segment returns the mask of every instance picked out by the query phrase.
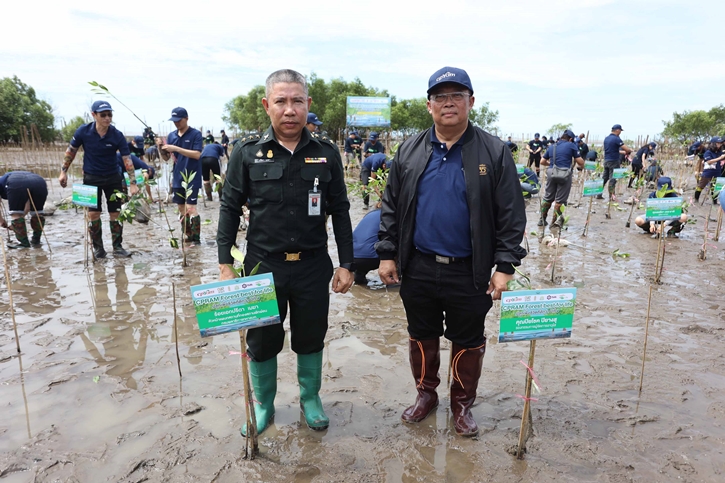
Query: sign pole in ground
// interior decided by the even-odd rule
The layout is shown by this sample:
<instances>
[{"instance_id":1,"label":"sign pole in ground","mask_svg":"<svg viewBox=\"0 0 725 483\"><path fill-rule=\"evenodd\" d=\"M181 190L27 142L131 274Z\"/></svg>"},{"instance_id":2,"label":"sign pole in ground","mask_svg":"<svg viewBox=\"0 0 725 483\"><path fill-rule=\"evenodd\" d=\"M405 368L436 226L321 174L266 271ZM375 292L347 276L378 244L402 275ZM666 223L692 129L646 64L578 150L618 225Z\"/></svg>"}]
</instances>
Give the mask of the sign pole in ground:
<instances>
[{"instance_id":1,"label":"sign pole in ground","mask_svg":"<svg viewBox=\"0 0 725 483\"><path fill-rule=\"evenodd\" d=\"M590 197L590 202L589 204L587 216L584 229L582 236L586 238L587 234L591 218L591 214L593 202L593 197Z\"/></svg>"},{"instance_id":2,"label":"sign pole in ground","mask_svg":"<svg viewBox=\"0 0 725 483\"><path fill-rule=\"evenodd\" d=\"M603 193L604 187L603 180L599 179L597 180L589 180L585 181L582 191L582 196L591 198L590 200L587 217L582 237L586 237L590 223L591 219L591 214L594 196L596 196Z\"/></svg>"},{"instance_id":3,"label":"sign pole in ground","mask_svg":"<svg viewBox=\"0 0 725 483\"><path fill-rule=\"evenodd\" d=\"M719 241L720 232L722 227L723 214L723 210L721 209L718 214L718 219L716 231L714 239L715 242Z\"/></svg>"},{"instance_id":4,"label":"sign pole in ground","mask_svg":"<svg viewBox=\"0 0 725 483\"><path fill-rule=\"evenodd\" d=\"M651 303L652 293L653 284L651 282L649 289L648 303L646 319L645 331L645 335L643 347L642 366L641 370L641 374L639 388L639 393L641 394L643 383L644 370L646 357L646 353L648 337L648 329L650 314Z\"/></svg>"},{"instance_id":5,"label":"sign pole in ground","mask_svg":"<svg viewBox=\"0 0 725 483\"><path fill-rule=\"evenodd\" d=\"M703 244L701 249L698 255L698 259L704 261L706 258L707 246L709 230L709 222L711 214L713 204L711 204L709 208L708 213L705 220L704 227L704 233Z\"/></svg>"},{"instance_id":6,"label":"sign pole in ground","mask_svg":"<svg viewBox=\"0 0 725 483\"><path fill-rule=\"evenodd\" d=\"M175 345L176 352L177 366L180 378L182 377L182 373L180 365L180 360L178 342L178 332L177 317L176 302L175 283L172 282L173 311L174 317L174 321L173 325Z\"/></svg>"},{"instance_id":7,"label":"sign pole in ground","mask_svg":"<svg viewBox=\"0 0 725 483\"><path fill-rule=\"evenodd\" d=\"M5 244L0 239L0 247L2 251L4 266L5 275L9 298L9 305L16 343L17 351L19 354L21 351L19 341L19 337L15 317L13 299L12 294L11 281L6 255Z\"/></svg>"},{"instance_id":8,"label":"sign pole in ground","mask_svg":"<svg viewBox=\"0 0 725 483\"><path fill-rule=\"evenodd\" d=\"M530 415L530 407L531 391L533 379L531 372L533 370L536 340L530 340L530 346L526 381L524 405L520 430L517 453L517 458L522 459L529 430L528 423Z\"/></svg>"},{"instance_id":9,"label":"sign pole in ground","mask_svg":"<svg viewBox=\"0 0 725 483\"><path fill-rule=\"evenodd\" d=\"M244 402L245 406L247 430L245 446L245 454L243 458L253 460L259 451L256 418L253 405L253 399L251 396L251 386L249 376L249 370L246 352L246 330L239 330L241 350L241 360L243 377L244 393Z\"/></svg>"}]
</instances>

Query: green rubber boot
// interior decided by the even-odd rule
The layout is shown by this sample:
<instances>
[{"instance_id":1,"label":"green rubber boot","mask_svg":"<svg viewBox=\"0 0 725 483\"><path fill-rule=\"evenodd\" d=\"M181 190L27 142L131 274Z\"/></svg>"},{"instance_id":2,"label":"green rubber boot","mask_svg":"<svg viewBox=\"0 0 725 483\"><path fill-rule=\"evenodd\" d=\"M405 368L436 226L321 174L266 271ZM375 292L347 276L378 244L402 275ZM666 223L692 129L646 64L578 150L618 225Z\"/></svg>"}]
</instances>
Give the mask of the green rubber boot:
<instances>
[{"instance_id":1,"label":"green rubber boot","mask_svg":"<svg viewBox=\"0 0 725 483\"><path fill-rule=\"evenodd\" d=\"M27 227L26 223L25 218L19 218L15 219L12 219L11 224L14 233L17 240L17 244L9 244L9 248L18 248L22 247L25 248L30 247L30 243L28 239L27 232Z\"/></svg>"},{"instance_id":2,"label":"green rubber boot","mask_svg":"<svg viewBox=\"0 0 725 483\"><path fill-rule=\"evenodd\" d=\"M300 387L300 405L305 417L308 427L314 430L323 430L329 427L329 419L325 414L319 393L321 387L322 351L311 354L298 354L298 380Z\"/></svg>"},{"instance_id":3,"label":"green rubber boot","mask_svg":"<svg viewBox=\"0 0 725 483\"><path fill-rule=\"evenodd\" d=\"M257 434L260 434L267 429L273 418L275 412L274 405L277 389L277 356L263 362L258 362L250 361L249 364L251 380L254 392L253 397L255 401L254 407L257 427ZM241 429L241 434L246 437L247 433L247 426L245 423Z\"/></svg>"}]
</instances>

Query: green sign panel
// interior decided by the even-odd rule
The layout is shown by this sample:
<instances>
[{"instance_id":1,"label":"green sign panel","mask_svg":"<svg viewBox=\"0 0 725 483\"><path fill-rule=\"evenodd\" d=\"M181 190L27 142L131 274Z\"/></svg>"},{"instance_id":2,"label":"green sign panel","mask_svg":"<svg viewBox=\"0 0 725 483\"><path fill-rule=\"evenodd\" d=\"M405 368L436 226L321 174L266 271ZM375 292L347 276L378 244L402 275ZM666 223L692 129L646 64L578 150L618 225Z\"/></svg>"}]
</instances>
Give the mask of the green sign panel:
<instances>
[{"instance_id":1,"label":"green sign panel","mask_svg":"<svg viewBox=\"0 0 725 483\"><path fill-rule=\"evenodd\" d=\"M715 181L715 193L719 193L725 186L725 177L717 177Z\"/></svg>"},{"instance_id":2,"label":"green sign panel","mask_svg":"<svg viewBox=\"0 0 725 483\"><path fill-rule=\"evenodd\" d=\"M135 169L135 175L136 183L139 187L140 186L144 184L145 180L142 169ZM129 184L129 177L127 172L124 172L124 180L127 187Z\"/></svg>"},{"instance_id":3,"label":"green sign panel","mask_svg":"<svg viewBox=\"0 0 725 483\"><path fill-rule=\"evenodd\" d=\"M524 164L516 164L517 174L520 175L524 174L526 165Z\"/></svg>"},{"instance_id":4,"label":"green sign panel","mask_svg":"<svg viewBox=\"0 0 725 483\"><path fill-rule=\"evenodd\" d=\"M268 273L248 277L199 285L191 286L191 293L201 336L206 337L246 329L281 323L278 307L273 275Z\"/></svg>"},{"instance_id":5,"label":"green sign panel","mask_svg":"<svg viewBox=\"0 0 725 483\"><path fill-rule=\"evenodd\" d=\"M72 189L72 200L73 204L80 206L94 208L98 208L98 187L80 184L73 184Z\"/></svg>"},{"instance_id":6,"label":"green sign panel","mask_svg":"<svg viewBox=\"0 0 725 483\"><path fill-rule=\"evenodd\" d=\"M603 193L604 187L602 178L597 180L588 180L584 182L583 192L583 196L587 197L596 196Z\"/></svg>"},{"instance_id":7,"label":"green sign panel","mask_svg":"<svg viewBox=\"0 0 725 483\"><path fill-rule=\"evenodd\" d=\"M577 288L559 288L557 289L516 291L504 292L501 299L499 342L508 342L541 339L571 338Z\"/></svg>"},{"instance_id":8,"label":"green sign panel","mask_svg":"<svg viewBox=\"0 0 725 483\"><path fill-rule=\"evenodd\" d=\"M614 179L622 179L628 177L627 174L627 168L617 168L613 170L612 177Z\"/></svg>"},{"instance_id":9,"label":"green sign panel","mask_svg":"<svg viewBox=\"0 0 725 483\"><path fill-rule=\"evenodd\" d=\"M584 164L584 169L587 170L592 171L596 170L597 165L596 161L585 161Z\"/></svg>"},{"instance_id":10,"label":"green sign panel","mask_svg":"<svg viewBox=\"0 0 725 483\"><path fill-rule=\"evenodd\" d=\"M391 97L375 97L347 96L346 121L346 126L383 127L390 127L391 123Z\"/></svg>"},{"instance_id":11,"label":"green sign panel","mask_svg":"<svg viewBox=\"0 0 725 483\"><path fill-rule=\"evenodd\" d=\"M646 201L646 221L658 221L679 220L682 214L682 205L683 201L681 197L670 197L666 198L648 198Z\"/></svg>"}]
</instances>

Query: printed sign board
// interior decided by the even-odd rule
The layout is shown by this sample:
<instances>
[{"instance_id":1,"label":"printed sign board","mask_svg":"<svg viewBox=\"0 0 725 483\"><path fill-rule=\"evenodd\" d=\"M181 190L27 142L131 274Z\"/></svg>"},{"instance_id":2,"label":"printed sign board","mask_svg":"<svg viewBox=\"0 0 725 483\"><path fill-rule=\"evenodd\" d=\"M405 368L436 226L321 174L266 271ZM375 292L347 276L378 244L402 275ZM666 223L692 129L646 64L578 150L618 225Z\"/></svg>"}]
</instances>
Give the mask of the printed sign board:
<instances>
[{"instance_id":1,"label":"printed sign board","mask_svg":"<svg viewBox=\"0 0 725 483\"><path fill-rule=\"evenodd\" d=\"M558 289L532 290L503 292L501 300L499 342L524 341L538 339L554 339L571 337L577 288L559 288Z\"/></svg>"}]
</instances>

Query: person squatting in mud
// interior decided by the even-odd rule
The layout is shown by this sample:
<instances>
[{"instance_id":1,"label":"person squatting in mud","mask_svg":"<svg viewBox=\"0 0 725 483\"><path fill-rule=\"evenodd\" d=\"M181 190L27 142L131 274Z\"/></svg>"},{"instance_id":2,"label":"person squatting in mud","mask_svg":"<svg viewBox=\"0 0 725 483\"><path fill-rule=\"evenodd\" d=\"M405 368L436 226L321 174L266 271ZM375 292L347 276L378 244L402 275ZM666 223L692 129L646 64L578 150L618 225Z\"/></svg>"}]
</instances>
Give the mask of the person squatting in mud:
<instances>
[{"instance_id":1,"label":"person squatting in mud","mask_svg":"<svg viewBox=\"0 0 725 483\"><path fill-rule=\"evenodd\" d=\"M399 283L396 258L402 271L401 295L408 322L410 364L417 393L415 403L403 412L401 418L405 423L418 423L435 411L439 401L436 389L439 384L440 336L452 341L452 382L450 390L450 401L456 432L464 437L478 434L478 427L471 413L479 381L486 344L484 325L486 315L492 306L492 299L499 299L526 252L521 246L526 223L524 202L515 165L510 151L502 141L470 123L467 116L474 105L473 88L468 74L460 68L444 67L429 78L427 107L435 126L405 141L395 155L383 197L379 238L375 248L380 257L379 276L386 285Z\"/></svg>"},{"instance_id":2,"label":"person squatting in mud","mask_svg":"<svg viewBox=\"0 0 725 483\"><path fill-rule=\"evenodd\" d=\"M687 223L688 217L686 213L682 213L679 220L675 220L662 222L653 222L645 221L645 217L639 215L635 220L635 224L641 228L646 232L651 233L661 232L664 228L669 227L666 235L675 236L682 231ZM657 198L657 191L664 191L664 198L671 197L678 197L678 195L672 187L672 182L671 178L662 175L657 181L657 190L649 194L648 198Z\"/></svg>"},{"instance_id":3,"label":"person squatting in mud","mask_svg":"<svg viewBox=\"0 0 725 483\"><path fill-rule=\"evenodd\" d=\"M130 151L124 135L112 125L113 109L107 101L95 101L92 106L92 114L94 121L77 129L66 151L63 165L58 180L63 189L67 186L67 172L80 147L84 146L83 167L83 184L98 187L98 206L89 209L89 231L93 247L94 258L98 259L106 256L102 238L101 215L101 190L105 195L112 237L113 255L121 257L130 257L131 253L125 250L122 245L123 226L118 217L123 201L117 198L112 202L111 198L115 192L124 192L124 179L117 169L116 151L120 153L130 180L129 190L132 197L140 190L136 184L133 164L130 158Z\"/></svg>"},{"instance_id":4,"label":"person squatting in mud","mask_svg":"<svg viewBox=\"0 0 725 483\"><path fill-rule=\"evenodd\" d=\"M721 164L725 158L725 154L722 149L723 143L723 138L716 136L710 140L707 150L704 152L702 168L695 193L695 202L699 201L701 193L715 177L720 176L721 170ZM713 189L712 201L717 204L717 197Z\"/></svg>"},{"instance_id":5,"label":"person squatting in mud","mask_svg":"<svg viewBox=\"0 0 725 483\"><path fill-rule=\"evenodd\" d=\"M655 142L651 142L638 149L632 162L632 176L629 177L628 188L632 188L632 183L635 182L644 175L643 167L646 159L654 156L657 145Z\"/></svg>"},{"instance_id":6,"label":"person squatting in mud","mask_svg":"<svg viewBox=\"0 0 725 483\"><path fill-rule=\"evenodd\" d=\"M200 231L201 221L196 209L199 191L202 183L200 158L203 146L203 138L201 132L188 125L188 112L182 107L178 107L172 110L170 119L178 129L168 134L165 145L159 138L158 145L160 155L166 162L173 154L174 160L172 189L173 193L173 201L178 207L182 231L185 235L185 241L193 245L200 245ZM184 188L184 176L193 178L188 186Z\"/></svg>"},{"instance_id":7,"label":"person squatting in mud","mask_svg":"<svg viewBox=\"0 0 725 483\"><path fill-rule=\"evenodd\" d=\"M11 171L0 177L0 198L8 200L8 212L11 218L10 226L0 211L0 226L6 228L11 227L17 240L17 244L13 245L9 244L10 248L30 247L30 245L40 245L43 228L45 221L45 216L42 210L47 198L48 191L45 180L37 174L25 171ZM32 239L28 239L25 217L29 212L31 216L30 224L33 232ZM37 213L33 207L41 209Z\"/></svg>"},{"instance_id":8,"label":"person squatting in mud","mask_svg":"<svg viewBox=\"0 0 725 483\"><path fill-rule=\"evenodd\" d=\"M272 124L262 135L251 135L236 145L231 154L221 202L217 239L221 281L235 278L231 248L235 244L243 205L249 200L250 219L247 235L247 250L244 265L247 274L261 261L259 273L273 273L280 317L284 323L289 303L291 348L297 355L297 373L300 390L300 405L307 424L312 430L324 430L330 425L319 396L322 377L322 354L328 323L330 278L334 293L346 293L353 283L354 262L352 228L342 162L338 148L325 136L310 133L305 124L311 102L305 77L295 71L286 69L274 72L267 79L263 106ZM275 413L274 402L277 390L277 356L283 347L285 335L282 323L248 330L247 338L251 380L254 389L257 430L260 434L268 427ZM341 266L334 272L327 248L326 214L331 216ZM241 430L242 435L248 434L245 424Z\"/></svg>"},{"instance_id":9,"label":"person squatting in mud","mask_svg":"<svg viewBox=\"0 0 725 483\"><path fill-rule=\"evenodd\" d=\"M562 207L567 204L572 185L574 161L581 169L584 165L584 160L580 156L578 148L574 143L575 135L571 130L566 130L557 143L549 147L543 156L542 164L547 167L547 177L544 195L541 205L541 215L537 226L547 226L546 218L553 202L554 204L554 213L551 226L561 228L564 222Z\"/></svg>"}]
</instances>

